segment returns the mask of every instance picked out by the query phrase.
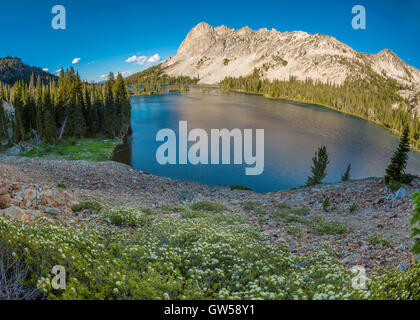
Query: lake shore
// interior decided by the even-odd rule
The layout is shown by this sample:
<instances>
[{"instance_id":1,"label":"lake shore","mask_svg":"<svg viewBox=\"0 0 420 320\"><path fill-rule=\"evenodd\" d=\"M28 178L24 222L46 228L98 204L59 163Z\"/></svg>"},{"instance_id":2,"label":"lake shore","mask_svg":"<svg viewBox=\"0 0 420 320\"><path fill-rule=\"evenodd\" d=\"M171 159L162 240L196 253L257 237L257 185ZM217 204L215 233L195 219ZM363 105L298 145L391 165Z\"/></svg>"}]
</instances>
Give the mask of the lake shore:
<instances>
[{"instance_id":1,"label":"lake shore","mask_svg":"<svg viewBox=\"0 0 420 320\"><path fill-rule=\"evenodd\" d=\"M302 100L289 98L285 97L281 97L275 98L268 95L267 94L250 92L244 90L234 89L230 89L226 92L233 92L247 94L255 95L263 97L267 99L278 100L299 103L303 104L319 106L327 108L341 113L359 118L374 124L390 132L391 132L397 139L400 133L392 129L387 127L380 122L367 118L364 116L359 114L337 109L331 106L324 104L310 102ZM415 151L420 153L420 148L419 148L412 144L410 144L411 149Z\"/></svg>"},{"instance_id":2,"label":"lake shore","mask_svg":"<svg viewBox=\"0 0 420 320\"><path fill-rule=\"evenodd\" d=\"M413 207L409 194L420 189L420 179L416 179L397 193L389 191L381 178L371 178L262 194L241 190L231 191L229 187L220 186L214 187L156 176L135 170L128 166L117 162L97 162L35 159L0 155L0 173L3 183L16 186L24 194L30 190L34 192L38 189L48 190L55 194L66 193L66 197L73 200L61 203L60 214L55 218L60 219L60 215L68 216L75 221L85 218L72 215L70 208L72 203L88 199L95 199L107 205L132 207L145 206L158 210L166 205L177 205L188 206L198 201L205 200L223 204L228 212L242 214L246 219L246 223L256 227L266 236L266 240L276 245L286 245L293 254L305 255L327 245L347 268L356 265L364 265L369 271L391 266L404 270L414 263L414 255L408 251L413 244L409 223ZM341 223L351 228L352 232L340 234L318 234L314 229L314 221L320 218L325 221ZM278 219L277 204L286 203L292 207L309 209L309 214L301 219ZM32 201L27 202L24 196L17 196L11 201L28 215L47 215L45 206L34 205ZM244 202L255 201L262 206L263 212L244 209ZM331 206L327 212L323 209L322 202L327 197L331 200ZM374 242L375 236L382 240L379 244ZM354 203L355 211L350 209Z\"/></svg>"}]
</instances>

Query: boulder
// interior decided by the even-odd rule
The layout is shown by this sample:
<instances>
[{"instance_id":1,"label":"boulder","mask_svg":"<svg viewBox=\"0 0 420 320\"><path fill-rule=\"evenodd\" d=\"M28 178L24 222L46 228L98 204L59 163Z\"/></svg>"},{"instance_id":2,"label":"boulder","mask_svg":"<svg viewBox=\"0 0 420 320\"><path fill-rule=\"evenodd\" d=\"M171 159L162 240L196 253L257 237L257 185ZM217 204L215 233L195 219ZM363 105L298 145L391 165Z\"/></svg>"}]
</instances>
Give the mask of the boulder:
<instances>
[{"instance_id":1,"label":"boulder","mask_svg":"<svg viewBox=\"0 0 420 320\"><path fill-rule=\"evenodd\" d=\"M401 199L406 197L407 195L407 194L406 190L402 187L400 187L395 194L395 198L397 199Z\"/></svg>"},{"instance_id":2,"label":"boulder","mask_svg":"<svg viewBox=\"0 0 420 320\"><path fill-rule=\"evenodd\" d=\"M0 209L4 209L8 208L10 204L11 198L9 194L2 194L4 195L0 195Z\"/></svg>"},{"instance_id":3,"label":"boulder","mask_svg":"<svg viewBox=\"0 0 420 320\"><path fill-rule=\"evenodd\" d=\"M29 215L23 210L15 206L10 206L9 208L2 210L0 210L0 216L7 217L14 221L16 220L23 221L28 221L29 219Z\"/></svg>"},{"instance_id":4,"label":"boulder","mask_svg":"<svg viewBox=\"0 0 420 320\"><path fill-rule=\"evenodd\" d=\"M1 185L0 183L0 195L8 194L9 192L8 188L6 184L2 183Z\"/></svg>"}]
</instances>

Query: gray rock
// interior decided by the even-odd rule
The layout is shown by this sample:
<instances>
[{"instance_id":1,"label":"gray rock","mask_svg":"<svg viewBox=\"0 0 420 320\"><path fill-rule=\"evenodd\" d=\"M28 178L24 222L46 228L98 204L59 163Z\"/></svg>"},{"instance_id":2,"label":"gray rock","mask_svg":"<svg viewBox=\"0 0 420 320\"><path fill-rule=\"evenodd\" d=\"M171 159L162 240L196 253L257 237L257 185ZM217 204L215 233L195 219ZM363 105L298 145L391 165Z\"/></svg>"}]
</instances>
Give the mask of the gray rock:
<instances>
[{"instance_id":1,"label":"gray rock","mask_svg":"<svg viewBox=\"0 0 420 320\"><path fill-rule=\"evenodd\" d=\"M51 208L47 207L45 210L46 213L52 216L57 216L60 212L59 210L55 208Z\"/></svg>"},{"instance_id":2,"label":"gray rock","mask_svg":"<svg viewBox=\"0 0 420 320\"><path fill-rule=\"evenodd\" d=\"M180 201L191 201L199 197L196 194L188 192L181 192L179 198Z\"/></svg>"},{"instance_id":3,"label":"gray rock","mask_svg":"<svg viewBox=\"0 0 420 320\"><path fill-rule=\"evenodd\" d=\"M395 249L398 251L402 251L406 250L406 247L402 244L401 244Z\"/></svg>"},{"instance_id":4,"label":"gray rock","mask_svg":"<svg viewBox=\"0 0 420 320\"><path fill-rule=\"evenodd\" d=\"M399 267L400 271L403 271L408 269L409 267L409 263L406 261L405 261L401 263Z\"/></svg>"},{"instance_id":5,"label":"gray rock","mask_svg":"<svg viewBox=\"0 0 420 320\"><path fill-rule=\"evenodd\" d=\"M402 187L401 186L395 194L395 198L397 199L401 199L407 196L407 194L406 190Z\"/></svg>"}]
</instances>

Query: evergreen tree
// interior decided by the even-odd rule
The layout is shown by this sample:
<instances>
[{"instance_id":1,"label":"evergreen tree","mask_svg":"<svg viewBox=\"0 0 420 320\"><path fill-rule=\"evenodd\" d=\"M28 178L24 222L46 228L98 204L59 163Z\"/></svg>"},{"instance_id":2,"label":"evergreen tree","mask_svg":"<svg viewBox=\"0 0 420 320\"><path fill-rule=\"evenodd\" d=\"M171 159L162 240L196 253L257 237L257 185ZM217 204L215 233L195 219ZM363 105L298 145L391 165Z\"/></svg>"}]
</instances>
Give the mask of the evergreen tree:
<instances>
[{"instance_id":1,"label":"evergreen tree","mask_svg":"<svg viewBox=\"0 0 420 320\"><path fill-rule=\"evenodd\" d=\"M35 118L36 125L36 129L39 136L43 136L44 121L43 116L43 105L42 84L41 79L39 76L37 79L35 90L35 100L36 120Z\"/></svg>"},{"instance_id":2,"label":"evergreen tree","mask_svg":"<svg viewBox=\"0 0 420 320\"><path fill-rule=\"evenodd\" d=\"M313 163L311 167L312 176L308 178L307 182L306 183L307 186L313 186L322 183L322 180L327 176L326 169L329 162L328 154L325 146L319 148L312 159Z\"/></svg>"},{"instance_id":3,"label":"evergreen tree","mask_svg":"<svg viewBox=\"0 0 420 320\"><path fill-rule=\"evenodd\" d=\"M0 138L6 138L8 137L7 128L7 122L5 112L3 106L3 99L0 92Z\"/></svg>"},{"instance_id":4,"label":"evergreen tree","mask_svg":"<svg viewBox=\"0 0 420 320\"><path fill-rule=\"evenodd\" d=\"M57 134L57 130L55 120L51 98L51 96L49 90L44 90L42 99L43 109L43 128L42 132L48 143L54 143L56 142Z\"/></svg>"},{"instance_id":5,"label":"evergreen tree","mask_svg":"<svg viewBox=\"0 0 420 320\"><path fill-rule=\"evenodd\" d=\"M345 172L341 177L341 181L348 181L350 178L351 163L349 163Z\"/></svg>"},{"instance_id":6,"label":"evergreen tree","mask_svg":"<svg viewBox=\"0 0 420 320\"><path fill-rule=\"evenodd\" d=\"M23 121L23 114L22 116L24 105L24 94L23 89L24 85L22 81L18 81L14 87L14 96L13 103L15 110L14 117L13 134L15 142L17 143L25 139L25 127Z\"/></svg>"},{"instance_id":7,"label":"evergreen tree","mask_svg":"<svg viewBox=\"0 0 420 320\"><path fill-rule=\"evenodd\" d=\"M410 150L409 143L409 128L407 124L405 127L398 146L391 159L391 163L386 169L386 173L384 179L386 184L390 184L393 182L397 182L404 183L406 178L405 171L407 165L408 159L408 154Z\"/></svg>"}]
</instances>

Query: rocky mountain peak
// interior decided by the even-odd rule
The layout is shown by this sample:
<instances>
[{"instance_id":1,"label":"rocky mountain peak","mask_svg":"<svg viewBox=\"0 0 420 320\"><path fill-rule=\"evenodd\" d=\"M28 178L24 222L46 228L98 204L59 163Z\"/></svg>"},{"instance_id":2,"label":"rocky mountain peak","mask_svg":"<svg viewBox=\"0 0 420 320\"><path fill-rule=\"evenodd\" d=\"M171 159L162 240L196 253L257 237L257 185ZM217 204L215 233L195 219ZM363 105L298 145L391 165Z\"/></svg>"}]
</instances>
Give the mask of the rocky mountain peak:
<instances>
[{"instance_id":1,"label":"rocky mountain peak","mask_svg":"<svg viewBox=\"0 0 420 320\"><path fill-rule=\"evenodd\" d=\"M358 52L349 46L330 36L317 33L312 34L302 31L281 32L264 28L255 31L246 26L238 30L232 29L224 25L214 28L203 21L192 29L182 43L176 56L169 59L161 66L168 75L197 77L199 75L201 83L215 84L229 76L237 77L251 75L255 68L259 69L265 78L270 79L288 80L292 76L300 80L311 79L340 85L349 77L367 77L370 69L382 76L394 79L420 93L420 70L407 64L389 49L385 49L377 54L370 54Z\"/></svg>"}]
</instances>

